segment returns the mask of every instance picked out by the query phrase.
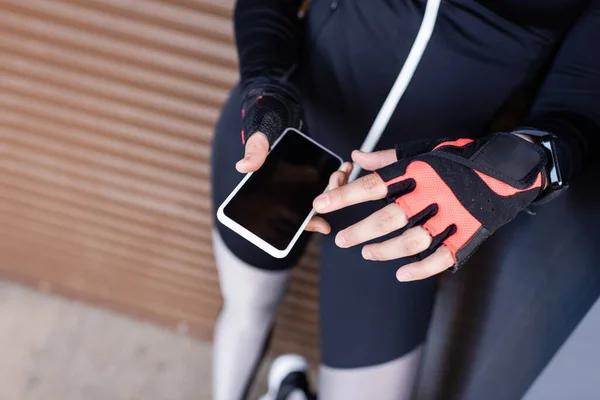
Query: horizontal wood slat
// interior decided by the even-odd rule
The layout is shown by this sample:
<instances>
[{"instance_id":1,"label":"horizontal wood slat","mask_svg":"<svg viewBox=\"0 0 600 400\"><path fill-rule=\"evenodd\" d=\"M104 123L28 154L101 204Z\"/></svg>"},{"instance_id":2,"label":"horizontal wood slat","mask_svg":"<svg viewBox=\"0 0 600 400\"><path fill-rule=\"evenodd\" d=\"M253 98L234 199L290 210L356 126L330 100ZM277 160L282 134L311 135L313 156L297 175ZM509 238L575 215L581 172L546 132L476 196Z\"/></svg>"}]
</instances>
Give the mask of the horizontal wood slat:
<instances>
[{"instance_id":1,"label":"horizontal wood slat","mask_svg":"<svg viewBox=\"0 0 600 400\"><path fill-rule=\"evenodd\" d=\"M157 0L133 1L111 0L4 0L0 4L0 273L3 277L131 315L209 339L221 304L217 273L212 250L212 219L210 195L210 146L219 111L238 75L231 19L234 0ZM318 243L312 243L293 275L288 296L280 311L274 339L274 350L300 352L318 361L317 318L317 277Z\"/></svg>"}]
</instances>

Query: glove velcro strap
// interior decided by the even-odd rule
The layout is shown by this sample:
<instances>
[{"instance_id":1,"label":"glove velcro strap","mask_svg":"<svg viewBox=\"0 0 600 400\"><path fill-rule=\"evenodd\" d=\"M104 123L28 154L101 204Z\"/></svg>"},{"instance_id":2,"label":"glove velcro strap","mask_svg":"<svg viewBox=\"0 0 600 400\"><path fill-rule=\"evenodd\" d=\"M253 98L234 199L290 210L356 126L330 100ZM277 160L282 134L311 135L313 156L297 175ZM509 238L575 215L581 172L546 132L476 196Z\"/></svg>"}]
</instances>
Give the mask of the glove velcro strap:
<instances>
[{"instance_id":1,"label":"glove velcro strap","mask_svg":"<svg viewBox=\"0 0 600 400\"><path fill-rule=\"evenodd\" d=\"M500 133L494 135L467 160L462 159L463 165L497 179L519 189L529 189L535 182L547 163L547 154L541 147L515 135L508 133Z\"/></svg>"}]
</instances>

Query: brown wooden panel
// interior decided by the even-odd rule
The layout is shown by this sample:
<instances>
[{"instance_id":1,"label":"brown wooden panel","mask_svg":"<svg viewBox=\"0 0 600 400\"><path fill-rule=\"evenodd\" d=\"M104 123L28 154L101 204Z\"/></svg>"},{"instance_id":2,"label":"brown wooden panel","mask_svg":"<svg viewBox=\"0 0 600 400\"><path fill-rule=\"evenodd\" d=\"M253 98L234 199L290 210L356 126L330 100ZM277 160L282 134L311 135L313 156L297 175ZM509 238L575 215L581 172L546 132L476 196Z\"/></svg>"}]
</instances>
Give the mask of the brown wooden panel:
<instances>
[{"instance_id":1,"label":"brown wooden panel","mask_svg":"<svg viewBox=\"0 0 600 400\"><path fill-rule=\"evenodd\" d=\"M211 243L210 150L213 128L227 94L237 78L237 64L231 21L233 0L146 0L142 2L114 0L5 0L0 2L0 273L7 278L144 319L209 339L221 302ZM274 350L302 352L317 361L317 273L318 245L313 243L294 274L288 297L281 310L274 340Z\"/></svg>"}]
</instances>

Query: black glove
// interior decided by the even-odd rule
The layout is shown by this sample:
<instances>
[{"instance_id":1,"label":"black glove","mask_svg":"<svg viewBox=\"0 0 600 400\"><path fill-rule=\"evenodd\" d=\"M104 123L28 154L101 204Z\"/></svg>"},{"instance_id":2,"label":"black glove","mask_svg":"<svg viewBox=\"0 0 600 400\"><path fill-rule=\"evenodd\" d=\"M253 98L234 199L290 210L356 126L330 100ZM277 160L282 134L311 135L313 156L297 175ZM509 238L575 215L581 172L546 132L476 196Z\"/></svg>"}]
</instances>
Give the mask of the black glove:
<instances>
[{"instance_id":1,"label":"black glove","mask_svg":"<svg viewBox=\"0 0 600 400\"><path fill-rule=\"evenodd\" d=\"M297 101L283 90L279 89L275 86L268 86L250 89L244 97L242 108L242 142L245 144L249 137L257 131L264 133L267 137L271 146L284 130L290 127L295 128L299 130L303 128L303 122L301 108Z\"/></svg>"}]
</instances>

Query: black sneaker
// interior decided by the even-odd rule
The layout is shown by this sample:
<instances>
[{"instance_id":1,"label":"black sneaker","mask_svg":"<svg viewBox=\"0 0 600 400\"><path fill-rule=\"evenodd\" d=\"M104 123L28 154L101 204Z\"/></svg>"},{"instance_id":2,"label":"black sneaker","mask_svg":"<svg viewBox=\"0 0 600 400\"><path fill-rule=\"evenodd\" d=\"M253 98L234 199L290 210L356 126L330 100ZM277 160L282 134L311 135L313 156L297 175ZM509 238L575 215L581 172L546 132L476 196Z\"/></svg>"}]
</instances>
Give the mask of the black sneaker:
<instances>
[{"instance_id":1,"label":"black sneaker","mask_svg":"<svg viewBox=\"0 0 600 400\"><path fill-rule=\"evenodd\" d=\"M306 400L316 400L316 397L310 392L308 378L307 374L309 366L305 358L299 355L291 354L287 354L279 357L274 361L269 372L268 387L268 392L259 399L262 400L287 400L290 395L294 392L299 391L305 396Z\"/></svg>"}]
</instances>

